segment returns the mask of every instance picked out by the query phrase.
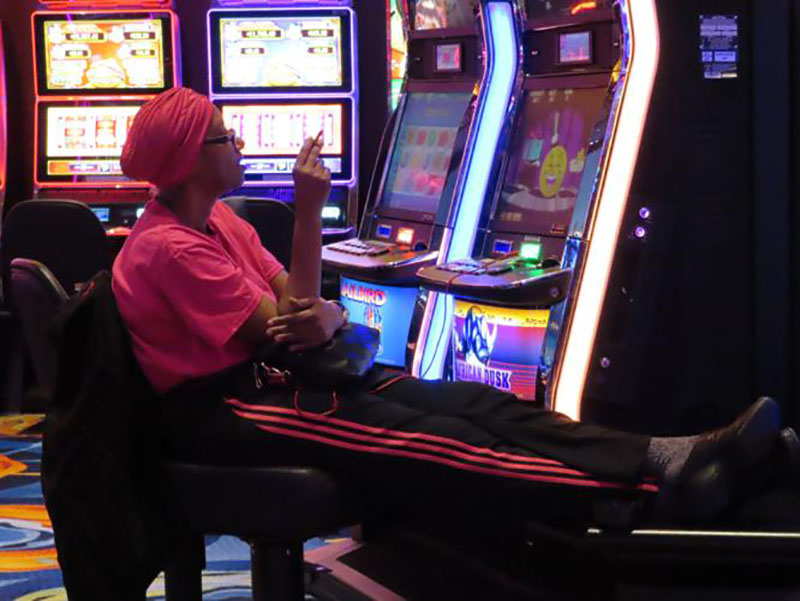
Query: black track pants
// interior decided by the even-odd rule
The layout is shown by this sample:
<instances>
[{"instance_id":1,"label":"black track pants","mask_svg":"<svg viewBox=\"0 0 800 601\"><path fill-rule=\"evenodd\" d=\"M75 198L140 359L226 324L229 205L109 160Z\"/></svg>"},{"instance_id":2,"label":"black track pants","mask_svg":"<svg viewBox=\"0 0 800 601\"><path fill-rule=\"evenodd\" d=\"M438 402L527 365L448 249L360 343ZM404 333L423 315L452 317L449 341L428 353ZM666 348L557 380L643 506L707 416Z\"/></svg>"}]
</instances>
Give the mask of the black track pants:
<instances>
[{"instance_id":1,"label":"black track pants","mask_svg":"<svg viewBox=\"0 0 800 601\"><path fill-rule=\"evenodd\" d=\"M425 503L457 499L465 502L480 497L503 499L512 495L523 504L535 500L550 504L575 496L585 498L654 492L657 486L640 478L649 438L573 421L562 415L538 409L494 388L475 383L429 382L410 378L341 391L338 395L309 391L296 394L287 389L197 395L185 394L169 402L164 413L170 453L178 458L220 464L253 465L301 465L318 467L395 498L411 498Z\"/></svg>"}]
</instances>

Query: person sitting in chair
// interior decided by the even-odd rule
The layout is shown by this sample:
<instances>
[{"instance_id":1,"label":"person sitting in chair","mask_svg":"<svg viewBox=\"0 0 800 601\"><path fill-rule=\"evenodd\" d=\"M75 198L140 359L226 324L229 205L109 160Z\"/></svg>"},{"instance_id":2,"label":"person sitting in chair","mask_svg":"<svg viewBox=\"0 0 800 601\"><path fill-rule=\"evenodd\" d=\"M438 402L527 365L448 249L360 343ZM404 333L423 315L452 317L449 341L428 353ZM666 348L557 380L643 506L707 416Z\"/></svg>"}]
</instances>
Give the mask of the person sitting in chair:
<instances>
[{"instance_id":1,"label":"person sitting in chair","mask_svg":"<svg viewBox=\"0 0 800 601\"><path fill-rule=\"evenodd\" d=\"M295 354L325 345L348 320L340 304L321 299L321 213L329 193L331 176L321 159L322 135L305 140L293 169L296 219L289 271L263 247L254 229L218 198L243 183L242 142L225 124L219 110L204 96L184 88L168 90L143 106L134 121L121 158L123 172L134 181L150 181L158 190L134 228L113 266L113 293L131 337L135 355L152 388L163 398L163 426L170 452L183 459L221 463L266 465L299 464L317 467L368 487L395 487L430 501L456 496L465 504L485 491L532 501L576 493L595 495L625 491L652 499L657 491L663 515L685 519L712 518L725 508L733 492L765 461L777 442L781 426L778 404L762 397L728 427L694 436L663 438L627 433L585 423L519 401L511 394L477 383L431 381L385 375L377 369L358 382L331 392L299 389L257 358L264 345L278 345Z\"/></svg>"}]
</instances>

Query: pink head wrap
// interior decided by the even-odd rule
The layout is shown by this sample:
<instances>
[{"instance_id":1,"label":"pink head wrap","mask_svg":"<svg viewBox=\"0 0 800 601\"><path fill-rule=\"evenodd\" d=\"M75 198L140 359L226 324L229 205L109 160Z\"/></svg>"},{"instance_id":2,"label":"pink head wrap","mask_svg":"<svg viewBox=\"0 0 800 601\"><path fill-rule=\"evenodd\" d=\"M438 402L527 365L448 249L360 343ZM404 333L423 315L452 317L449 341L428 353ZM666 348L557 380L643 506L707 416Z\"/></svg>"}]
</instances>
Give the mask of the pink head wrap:
<instances>
[{"instance_id":1,"label":"pink head wrap","mask_svg":"<svg viewBox=\"0 0 800 601\"><path fill-rule=\"evenodd\" d=\"M214 106L207 97L187 88L173 88L159 95L144 105L136 115L124 146L121 158L121 166L124 174L133 180L150 182L162 189L181 183L192 173L213 115Z\"/></svg>"}]
</instances>

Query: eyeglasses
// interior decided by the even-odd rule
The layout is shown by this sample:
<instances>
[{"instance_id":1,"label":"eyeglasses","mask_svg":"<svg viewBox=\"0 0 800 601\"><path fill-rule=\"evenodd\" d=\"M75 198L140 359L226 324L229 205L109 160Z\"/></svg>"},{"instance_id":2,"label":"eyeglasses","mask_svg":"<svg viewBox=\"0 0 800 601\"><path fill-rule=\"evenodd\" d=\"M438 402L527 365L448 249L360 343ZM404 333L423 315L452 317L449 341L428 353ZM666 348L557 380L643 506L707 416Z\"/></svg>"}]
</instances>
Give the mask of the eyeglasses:
<instances>
[{"instance_id":1,"label":"eyeglasses","mask_svg":"<svg viewBox=\"0 0 800 601\"><path fill-rule=\"evenodd\" d=\"M209 144L218 145L225 144L229 143L236 147L236 143L237 135L235 131L231 129L224 135L208 138L203 141L203 144Z\"/></svg>"}]
</instances>

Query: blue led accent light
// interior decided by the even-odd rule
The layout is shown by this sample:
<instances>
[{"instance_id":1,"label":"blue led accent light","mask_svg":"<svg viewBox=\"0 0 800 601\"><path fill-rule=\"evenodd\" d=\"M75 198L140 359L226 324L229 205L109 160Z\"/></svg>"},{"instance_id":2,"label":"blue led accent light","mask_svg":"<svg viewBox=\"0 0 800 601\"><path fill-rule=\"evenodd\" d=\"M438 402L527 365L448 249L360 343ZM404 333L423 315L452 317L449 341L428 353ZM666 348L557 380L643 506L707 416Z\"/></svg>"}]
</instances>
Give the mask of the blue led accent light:
<instances>
[{"instance_id":1,"label":"blue led accent light","mask_svg":"<svg viewBox=\"0 0 800 601\"><path fill-rule=\"evenodd\" d=\"M484 19L486 31L487 54L486 91L479 106L473 126L476 133L474 142L468 150L466 176L459 188L460 193L454 200L456 208L452 239L444 258L445 263L471 256L481 212L504 123L507 117L519 65L519 40L512 3L508 1L489 1L485 4ZM419 373L421 378L429 380L441 379L448 350L453 318L454 301L451 295L433 294L434 309L424 344Z\"/></svg>"}]
</instances>

